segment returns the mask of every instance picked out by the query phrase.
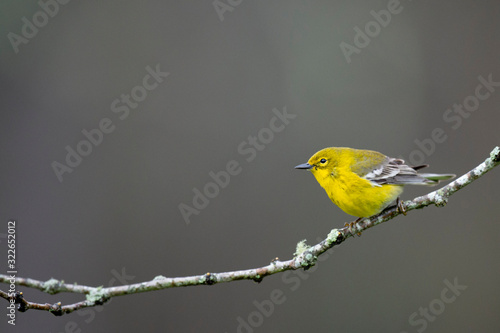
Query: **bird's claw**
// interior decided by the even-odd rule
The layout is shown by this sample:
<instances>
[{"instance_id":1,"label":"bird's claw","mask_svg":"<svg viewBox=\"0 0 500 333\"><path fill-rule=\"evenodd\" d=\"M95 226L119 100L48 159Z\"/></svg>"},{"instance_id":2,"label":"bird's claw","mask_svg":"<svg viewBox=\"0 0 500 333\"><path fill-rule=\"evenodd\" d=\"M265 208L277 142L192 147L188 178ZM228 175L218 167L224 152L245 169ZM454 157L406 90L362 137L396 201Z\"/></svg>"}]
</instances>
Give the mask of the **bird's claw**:
<instances>
[{"instance_id":1,"label":"bird's claw","mask_svg":"<svg viewBox=\"0 0 500 333\"><path fill-rule=\"evenodd\" d=\"M398 196L396 203L397 207L399 212L406 216L407 214L406 208L405 207L403 201L402 202Z\"/></svg>"},{"instance_id":2,"label":"bird's claw","mask_svg":"<svg viewBox=\"0 0 500 333\"><path fill-rule=\"evenodd\" d=\"M351 222L346 222L344 225L344 227L347 227L349 231L349 233L353 236L355 236L355 234L352 229L356 224L358 222L363 218L359 218L355 221ZM361 236L361 232L357 232L359 233L355 233L359 236Z\"/></svg>"}]
</instances>

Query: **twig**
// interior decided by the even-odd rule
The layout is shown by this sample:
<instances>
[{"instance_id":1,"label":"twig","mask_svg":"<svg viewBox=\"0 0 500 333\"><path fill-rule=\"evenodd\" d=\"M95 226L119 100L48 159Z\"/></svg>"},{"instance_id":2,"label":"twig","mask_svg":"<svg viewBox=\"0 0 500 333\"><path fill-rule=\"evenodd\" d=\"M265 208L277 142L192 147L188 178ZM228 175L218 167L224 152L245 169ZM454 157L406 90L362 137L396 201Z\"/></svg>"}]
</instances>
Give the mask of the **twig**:
<instances>
[{"instance_id":1,"label":"twig","mask_svg":"<svg viewBox=\"0 0 500 333\"><path fill-rule=\"evenodd\" d=\"M320 255L336 245L340 244L350 237L389 220L402 213L397 207L393 206L376 215L362 220L349 227L331 230L326 239L311 247L306 246L304 242L299 242L294 258L286 261L281 261L276 258L269 265L252 269L218 273L209 273L194 276L171 278L159 276L150 281L128 285L107 288L99 287L92 287L74 284L67 284L62 281L51 279L45 282L27 278L15 277L15 284L40 290L52 294L63 292L81 293L86 295L86 300L81 302L62 306L60 302L53 304L40 304L26 301L22 293L8 294L0 290L0 297L9 301L13 298L19 306L18 310L23 312L29 309L45 310L59 316L68 313L87 307L102 305L112 297L177 287L183 287L201 285L212 285L218 283L240 280L253 280L260 283L264 277L289 270L308 269L314 265ZM500 147L495 147L486 160L475 168L449 184L435 191L403 203L406 212L431 205L444 206L450 196L500 164ZM0 282L9 284L12 282L9 276L0 274Z\"/></svg>"}]
</instances>

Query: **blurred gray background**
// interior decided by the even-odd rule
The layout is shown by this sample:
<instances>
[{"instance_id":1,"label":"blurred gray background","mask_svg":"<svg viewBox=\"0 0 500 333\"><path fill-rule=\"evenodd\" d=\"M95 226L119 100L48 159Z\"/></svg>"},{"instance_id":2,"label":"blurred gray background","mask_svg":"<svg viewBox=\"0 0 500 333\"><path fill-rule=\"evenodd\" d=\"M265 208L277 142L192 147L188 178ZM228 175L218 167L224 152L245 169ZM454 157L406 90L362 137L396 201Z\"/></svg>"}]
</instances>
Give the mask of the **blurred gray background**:
<instances>
[{"instance_id":1,"label":"blurred gray background","mask_svg":"<svg viewBox=\"0 0 500 333\"><path fill-rule=\"evenodd\" d=\"M274 258L291 259L297 242L305 238L310 245L353 218L333 205L310 173L293 169L322 147L341 146L378 150L388 155L430 164L428 171L463 174L483 161L499 140L500 85L479 88L482 100L474 97L481 78L500 83L500 3L496 1L378 1L231 1L198 1L172 2L74 1L64 4L47 1L46 11L38 2L3 0L0 6L0 102L1 272L5 274L7 220L17 219L17 275L47 281L50 277L91 286L106 286L147 281L158 275L173 277L260 267ZM225 332L496 332L500 331L499 200L500 170L495 170L453 196L445 208L428 207L378 226L336 248L314 271L273 275L259 284L248 281L167 290L114 298L106 306L58 317L36 310L17 314L15 328L7 324L5 300L0 322L1 332L108 332L112 331ZM242 168L187 224L178 207L182 203L193 207L194 189L202 190L232 159ZM93 131L107 117L113 129L78 165L58 179L52 165L54 161L66 165L67 148L88 150L82 130ZM79 295L50 295L19 287L30 301L68 304L84 299ZM171 73L150 92L141 88L148 68ZM270 131L275 109L296 116L276 132ZM404 200L429 192L429 187L407 188ZM140 101L129 108L120 96L132 94ZM362 46L346 57L340 45ZM272 292L283 293L279 303L269 306ZM251 148L250 138L260 134L259 149ZM470 111L455 112L452 106L465 103ZM37 23L36 34L28 25ZM444 132L435 139L432 132ZM368 28L368 36L358 34Z\"/></svg>"}]
</instances>

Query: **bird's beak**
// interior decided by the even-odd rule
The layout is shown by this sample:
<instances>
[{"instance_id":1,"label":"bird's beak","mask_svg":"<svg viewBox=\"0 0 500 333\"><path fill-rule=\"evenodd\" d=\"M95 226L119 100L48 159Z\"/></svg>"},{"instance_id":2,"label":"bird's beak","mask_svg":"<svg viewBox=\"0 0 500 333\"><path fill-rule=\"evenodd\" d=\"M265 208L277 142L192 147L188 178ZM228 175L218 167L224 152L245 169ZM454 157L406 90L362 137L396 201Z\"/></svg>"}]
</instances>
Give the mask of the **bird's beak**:
<instances>
[{"instance_id":1,"label":"bird's beak","mask_svg":"<svg viewBox=\"0 0 500 333\"><path fill-rule=\"evenodd\" d=\"M310 163L305 163L303 164L298 165L294 168L297 169L310 169L314 167L315 166L308 164Z\"/></svg>"}]
</instances>

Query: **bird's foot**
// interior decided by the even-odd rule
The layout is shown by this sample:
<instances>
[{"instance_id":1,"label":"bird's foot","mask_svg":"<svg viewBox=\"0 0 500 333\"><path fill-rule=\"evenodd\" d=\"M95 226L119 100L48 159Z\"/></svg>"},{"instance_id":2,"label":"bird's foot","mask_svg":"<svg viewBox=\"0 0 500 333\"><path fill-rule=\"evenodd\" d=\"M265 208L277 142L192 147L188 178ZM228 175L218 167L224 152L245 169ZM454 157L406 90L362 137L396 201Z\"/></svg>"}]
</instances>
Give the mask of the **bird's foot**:
<instances>
[{"instance_id":1,"label":"bird's foot","mask_svg":"<svg viewBox=\"0 0 500 333\"><path fill-rule=\"evenodd\" d=\"M400 199L398 196L396 203L397 207L399 212L406 216L407 215L405 205L404 207L404 202L400 200Z\"/></svg>"},{"instance_id":2,"label":"bird's foot","mask_svg":"<svg viewBox=\"0 0 500 333\"><path fill-rule=\"evenodd\" d=\"M352 230L355 224L363 219L362 216L355 221L348 223L347 221L344 226L345 227L347 227L351 235L354 236L355 234ZM361 236L361 232L358 232L357 235L360 236Z\"/></svg>"}]
</instances>

